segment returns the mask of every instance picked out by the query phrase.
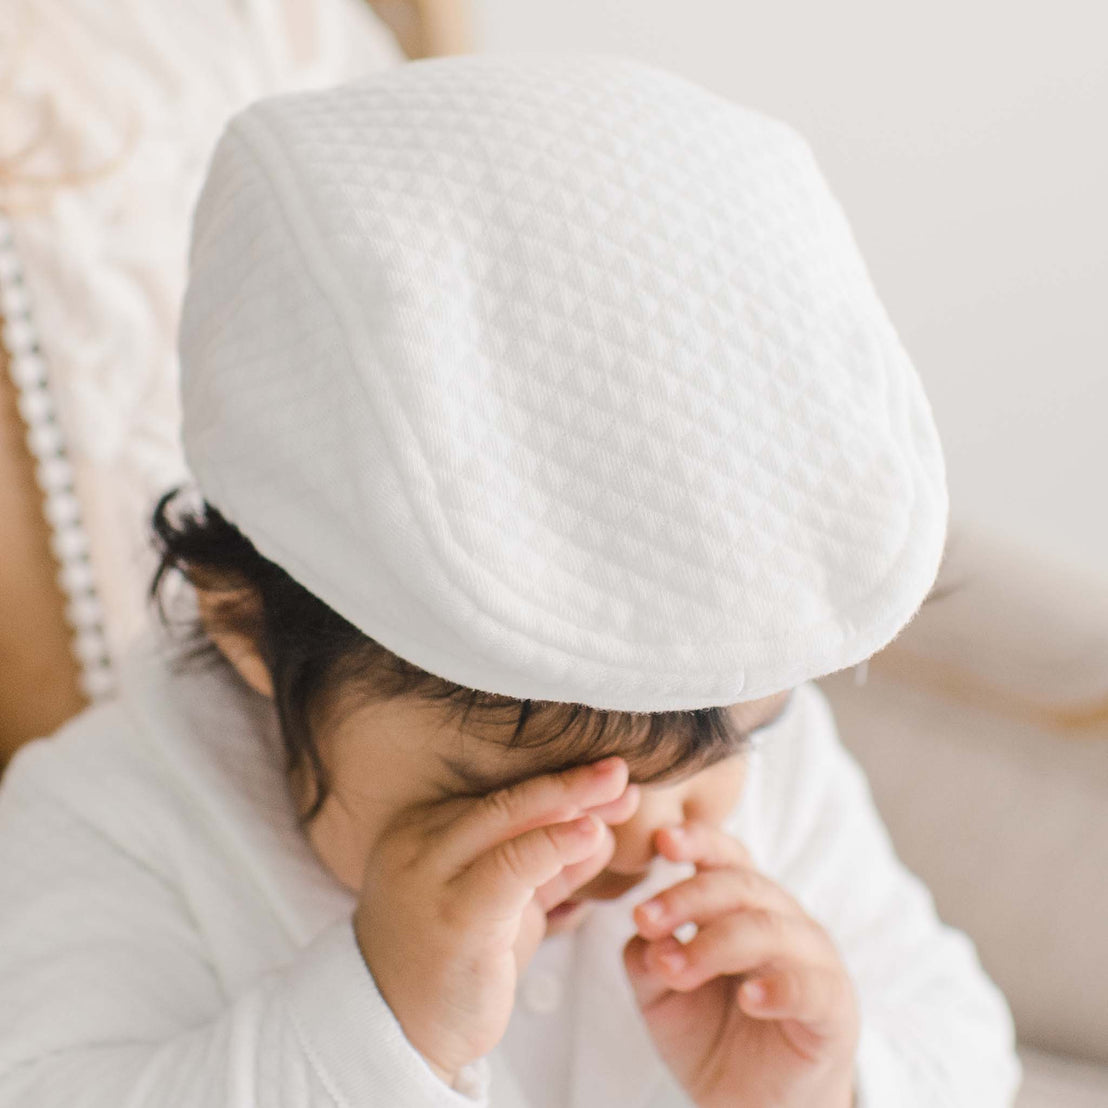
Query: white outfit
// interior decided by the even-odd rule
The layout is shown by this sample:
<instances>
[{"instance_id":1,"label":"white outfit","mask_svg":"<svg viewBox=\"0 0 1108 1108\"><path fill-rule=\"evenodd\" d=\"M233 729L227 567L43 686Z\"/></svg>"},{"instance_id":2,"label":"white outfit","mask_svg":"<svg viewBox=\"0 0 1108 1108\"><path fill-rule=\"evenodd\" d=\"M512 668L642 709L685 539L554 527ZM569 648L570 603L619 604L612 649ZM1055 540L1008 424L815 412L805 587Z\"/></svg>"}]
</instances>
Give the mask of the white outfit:
<instances>
[{"instance_id":1,"label":"white outfit","mask_svg":"<svg viewBox=\"0 0 1108 1108\"><path fill-rule=\"evenodd\" d=\"M176 337L192 211L213 146L228 116L259 95L332 83L397 65L405 59L395 40L363 0L6 0L0 20L0 164L0 312L7 325L0 337L8 352L44 496L87 694L98 696L112 691L112 664L144 623L146 591L154 565L148 537L152 504L169 486L187 479L180 446Z\"/></svg>"},{"instance_id":2,"label":"white outfit","mask_svg":"<svg viewBox=\"0 0 1108 1108\"><path fill-rule=\"evenodd\" d=\"M282 771L283 754L272 708L221 667L174 673L156 643L146 643L124 666L120 700L90 709L49 739L34 741L17 752L0 789L0 1108L475 1108L688 1108L689 1103L656 1054L623 974L619 951L632 932L630 907L690 870L659 860L648 881L617 901L595 905L577 931L546 939L520 983L511 1025L498 1048L465 1072L457 1090L446 1087L408 1043L360 957L350 922L356 899L322 868L296 826ZM856 1078L858 1108L1000 1108L1011 1105L1020 1075L1010 1014L1003 997L982 971L970 939L938 922L929 893L897 860L858 766L841 746L829 708L817 685L803 684L778 722L756 736L743 796L726 828L747 845L758 868L790 891L831 934L852 976L863 1017Z\"/></svg>"}]
</instances>

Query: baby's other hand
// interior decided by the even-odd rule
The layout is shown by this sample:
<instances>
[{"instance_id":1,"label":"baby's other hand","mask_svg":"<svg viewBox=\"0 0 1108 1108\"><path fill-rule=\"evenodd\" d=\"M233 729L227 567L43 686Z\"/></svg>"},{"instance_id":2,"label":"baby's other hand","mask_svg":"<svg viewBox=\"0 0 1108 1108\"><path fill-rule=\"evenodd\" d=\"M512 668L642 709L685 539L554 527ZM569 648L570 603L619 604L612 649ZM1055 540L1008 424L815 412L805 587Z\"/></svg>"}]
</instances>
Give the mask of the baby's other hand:
<instances>
[{"instance_id":1,"label":"baby's other hand","mask_svg":"<svg viewBox=\"0 0 1108 1108\"><path fill-rule=\"evenodd\" d=\"M848 1108L853 1102L853 1077L860 1022L853 984L833 942L821 925L806 914L789 893L754 868L745 847L723 831L698 821L663 829L656 833L656 850L671 861L695 862L697 873L635 908L638 932L624 948L624 962L641 1011L660 1054L699 1108ZM697 925L697 934L685 945L673 936L674 930L691 921Z\"/></svg>"}]
</instances>

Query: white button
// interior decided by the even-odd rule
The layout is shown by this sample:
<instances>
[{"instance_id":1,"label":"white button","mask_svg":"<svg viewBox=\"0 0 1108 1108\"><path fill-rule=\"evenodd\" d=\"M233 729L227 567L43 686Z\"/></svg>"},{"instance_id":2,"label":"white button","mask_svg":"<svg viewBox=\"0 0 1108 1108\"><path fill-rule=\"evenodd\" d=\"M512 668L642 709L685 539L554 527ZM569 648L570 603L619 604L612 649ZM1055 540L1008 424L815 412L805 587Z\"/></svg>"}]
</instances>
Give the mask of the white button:
<instances>
[{"instance_id":1,"label":"white button","mask_svg":"<svg viewBox=\"0 0 1108 1108\"><path fill-rule=\"evenodd\" d=\"M532 1012L539 1014L547 1014L556 1010L561 1002L562 996L562 987L557 977L548 972L536 971L526 976L522 983L522 999L525 1006Z\"/></svg>"}]
</instances>

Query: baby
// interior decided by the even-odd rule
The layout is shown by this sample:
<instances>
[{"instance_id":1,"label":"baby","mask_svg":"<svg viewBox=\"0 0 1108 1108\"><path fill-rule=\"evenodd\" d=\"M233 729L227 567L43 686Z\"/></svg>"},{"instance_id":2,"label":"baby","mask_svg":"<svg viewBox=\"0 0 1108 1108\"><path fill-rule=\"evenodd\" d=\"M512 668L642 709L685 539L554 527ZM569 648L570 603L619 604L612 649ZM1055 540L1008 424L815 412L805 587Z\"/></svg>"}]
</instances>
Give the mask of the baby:
<instances>
[{"instance_id":1,"label":"baby","mask_svg":"<svg viewBox=\"0 0 1108 1108\"><path fill-rule=\"evenodd\" d=\"M1010 1014L965 936L941 924L925 887L901 866L814 678L864 661L910 621L934 582L944 546L947 500L942 455L928 404L806 144L785 126L645 64L604 56L530 55L434 59L339 89L262 100L231 122L215 154L197 211L181 338L185 449L201 496L166 495L154 515L162 561L154 592L194 620L191 647L154 630L122 666L121 695L16 755L0 793L0 1108L689 1108L1002 1108L1020 1081Z\"/></svg>"}]
</instances>

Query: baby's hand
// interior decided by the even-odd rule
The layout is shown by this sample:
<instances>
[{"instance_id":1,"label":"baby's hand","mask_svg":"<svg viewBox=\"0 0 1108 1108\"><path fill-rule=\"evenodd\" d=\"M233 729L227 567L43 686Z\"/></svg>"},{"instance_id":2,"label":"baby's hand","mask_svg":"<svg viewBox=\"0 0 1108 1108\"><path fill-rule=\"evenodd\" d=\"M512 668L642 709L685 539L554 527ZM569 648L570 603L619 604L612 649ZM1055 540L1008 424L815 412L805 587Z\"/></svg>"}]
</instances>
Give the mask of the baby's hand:
<instances>
[{"instance_id":1,"label":"baby's hand","mask_svg":"<svg viewBox=\"0 0 1108 1108\"><path fill-rule=\"evenodd\" d=\"M731 836L704 823L687 823L680 829L666 828L656 832L656 848L667 859L696 863L696 875L662 892L633 911L639 932L624 948L625 966L645 1020L662 1057L699 1108L850 1108L853 1098L853 1069L860 1025L852 982L832 940L784 889L754 869L745 848ZM673 931L691 920L699 931L685 946L673 936ZM760 1000L750 990L759 985L765 992Z\"/></svg>"},{"instance_id":2,"label":"baby's hand","mask_svg":"<svg viewBox=\"0 0 1108 1108\"><path fill-rule=\"evenodd\" d=\"M462 1067L489 1052L502 1039L511 1015L517 978L545 936L546 911L600 872L611 857L615 841L606 823L628 819L637 805L638 787L627 785L628 769L622 758L608 758L598 763L532 778L480 798L452 800L405 813L369 856L354 925L359 947L381 993L410 1041L439 1076L452 1085Z\"/></svg>"}]
</instances>

